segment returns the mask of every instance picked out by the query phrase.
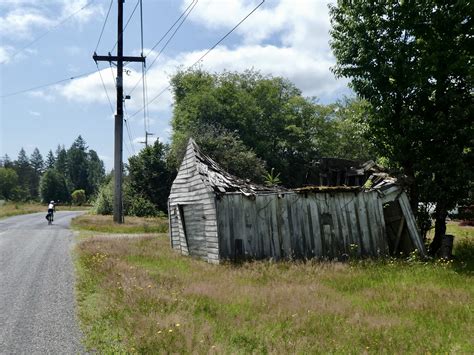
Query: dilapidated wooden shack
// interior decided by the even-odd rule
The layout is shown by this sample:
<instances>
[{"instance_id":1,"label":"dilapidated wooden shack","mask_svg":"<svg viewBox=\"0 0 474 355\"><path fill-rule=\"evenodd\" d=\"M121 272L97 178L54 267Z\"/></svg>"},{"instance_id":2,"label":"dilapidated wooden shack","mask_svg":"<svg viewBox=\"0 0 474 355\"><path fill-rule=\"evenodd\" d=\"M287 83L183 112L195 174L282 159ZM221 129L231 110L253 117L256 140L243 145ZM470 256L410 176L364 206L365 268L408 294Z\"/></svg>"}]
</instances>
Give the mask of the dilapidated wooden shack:
<instances>
[{"instance_id":1,"label":"dilapidated wooden shack","mask_svg":"<svg viewBox=\"0 0 474 355\"><path fill-rule=\"evenodd\" d=\"M376 176L370 188L355 186L311 186L290 190L278 187L268 187L254 184L229 174L209 157L202 153L192 138L188 144L184 158L172 187L169 199L169 218L171 246L183 254L199 257L213 263L228 259L247 258L257 259L270 258L281 259L308 258L340 258L348 255L371 256L407 254L416 249L423 255L425 251L406 195L391 177Z\"/></svg>"}]
</instances>

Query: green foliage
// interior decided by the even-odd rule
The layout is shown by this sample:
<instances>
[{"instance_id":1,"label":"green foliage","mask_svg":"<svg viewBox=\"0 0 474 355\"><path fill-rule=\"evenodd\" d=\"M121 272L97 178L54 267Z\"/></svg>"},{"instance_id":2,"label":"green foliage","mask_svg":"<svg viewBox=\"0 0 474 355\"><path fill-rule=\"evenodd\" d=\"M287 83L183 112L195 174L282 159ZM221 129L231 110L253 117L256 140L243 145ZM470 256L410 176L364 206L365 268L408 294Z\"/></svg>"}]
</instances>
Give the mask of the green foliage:
<instances>
[{"instance_id":1,"label":"green foliage","mask_svg":"<svg viewBox=\"0 0 474 355\"><path fill-rule=\"evenodd\" d=\"M323 155L328 156L355 159L374 158L367 141L363 138L364 126L359 117L367 115L366 104L355 100L348 100L335 105L319 105L314 99L304 98L299 90L290 82L284 78L265 76L253 71L238 73L209 74L198 69L192 72L180 72L172 78L175 101L172 123L173 131L170 159L174 167L178 166L184 150L185 142L192 136L205 153L211 156L227 170L238 176L262 182L262 175L266 174L265 166L280 172L282 182L287 186L300 186L306 183L307 173L317 159ZM256 169L248 168L255 165Z\"/></svg>"},{"instance_id":2,"label":"green foliage","mask_svg":"<svg viewBox=\"0 0 474 355\"><path fill-rule=\"evenodd\" d=\"M18 176L14 169L8 168L0 167L0 199L10 200L14 199L19 187Z\"/></svg>"},{"instance_id":3,"label":"green foliage","mask_svg":"<svg viewBox=\"0 0 474 355\"><path fill-rule=\"evenodd\" d=\"M56 159L52 151L53 150L49 150L48 154L46 158L45 165L46 170L49 169L51 169L55 167Z\"/></svg>"},{"instance_id":4,"label":"green foliage","mask_svg":"<svg viewBox=\"0 0 474 355\"><path fill-rule=\"evenodd\" d=\"M135 212L130 212L134 215L143 215L144 211L149 210L152 216L156 213L156 208L163 212L167 212L167 201L173 179L175 175L168 166L166 160L169 150L168 146L157 140L154 144L143 149L136 155L129 158L129 163L128 167L129 175L129 183L130 189L129 193L132 209L141 214L135 214ZM135 201L135 196L139 196L147 205L141 212ZM156 206L151 210L150 203Z\"/></svg>"},{"instance_id":5,"label":"green foliage","mask_svg":"<svg viewBox=\"0 0 474 355\"><path fill-rule=\"evenodd\" d=\"M29 160L31 168L31 174L29 184L29 188L31 199L35 199L39 198L39 184L41 176L44 170L44 163L43 158L38 148L35 148Z\"/></svg>"},{"instance_id":6,"label":"green foliage","mask_svg":"<svg viewBox=\"0 0 474 355\"><path fill-rule=\"evenodd\" d=\"M17 188L9 193L10 198L20 201L37 200L40 196L40 182L46 171L55 171L53 180L51 180L51 174L46 178L47 184L54 180L53 185L57 183L57 173L61 178L60 191L52 190L51 194L58 193L62 196L61 201L69 201L71 191L82 189L86 191L86 196L90 197L96 193L98 188L104 179L104 165L95 151L91 150L88 151L84 141L80 135L72 145L70 149L66 150L63 146L58 145L55 156L50 149L45 162L38 148L35 148L29 159L23 147L19 152L17 160L12 163L6 154L0 161L0 167L9 168L13 168L18 176L18 184ZM67 192L67 196L64 195L63 186L65 184ZM50 187L43 186L46 190ZM49 192L43 191L44 193L49 194Z\"/></svg>"},{"instance_id":7,"label":"green foliage","mask_svg":"<svg viewBox=\"0 0 474 355\"><path fill-rule=\"evenodd\" d=\"M14 164L14 168L18 176L19 186L17 197L20 200L25 201L31 198L30 191L30 182L33 172L28 158L24 149L22 147Z\"/></svg>"},{"instance_id":8,"label":"green foliage","mask_svg":"<svg viewBox=\"0 0 474 355\"><path fill-rule=\"evenodd\" d=\"M333 70L337 76L350 78L352 89L372 105L372 114L366 118L372 142L381 154L408 176L412 206L416 207L420 201L437 203L437 241L443 233L447 211L466 198L473 185L474 141L472 60L472 7L468 1L438 1L432 0L420 2L408 1L390 2L340 1L330 9L332 25L332 46L337 63Z\"/></svg>"},{"instance_id":9,"label":"green foliage","mask_svg":"<svg viewBox=\"0 0 474 355\"><path fill-rule=\"evenodd\" d=\"M295 353L299 354L330 353L386 353L388 349L403 353L472 353L473 305L474 287L472 275L457 269L456 262L434 262L392 259L340 263L308 261L299 263L266 261L248 262L237 265L230 264L210 265L194 258L184 257L169 247L169 238L163 235L144 238L88 238L77 246L78 278L78 306L87 350L100 352L153 353L158 349L165 353Z\"/></svg>"},{"instance_id":10,"label":"green foliage","mask_svg":"<svg viewBox=\"0 0 474 355\"><path fill-rule=\"evenodd\" d=\"M153 217L159 215L158 211L156 207L152 202L141 196L138 195L131 198L129 207L127 215L131 216L142 217Z\"/></svg>"},{"instance_id":11,"label":"green foliage","mask_svg":"<svg viewBox=\"0 0 474 355\"><path fill-rule=\"evenodd\" d=\"M88 159L87 148L86 143L82 137L78 135L78 137L73 143L70 148L67 152L67 157L68 175L71 185L72 190L83 189L85 190L87 195L92 194L92 189L89 178Z\"/></svg>"},{"instance_id":12,"label":"green foliage","mask_svg":"<svg viewBox=\"0 0 474 355\"><path fill-rule=\"evenodd\" d=\"M64 177L59 172L54 169L51 169L46 171L43 175L40 180L39 189L41 200L45 203L52 200L56 201L65 202L70 201L70 195Z\"/></svg>"},{"instance_id":13,"label":"green foliage","mask_svg":"<svg viewBox=\"0 0 474 355\"><path fill-rule=\"evenodd\" d=\"M237 134L219 126L201 123L198 123L190 127L188 131L181 134L175 133L173 144L173 149L169 157L170 164L177 170L185 152L186 146L189 138L193 138L199 146L204 154L209 155L221 165L228 172L241 178L248 179L255 182L263 182L262 176L266 174L265 164L254 152L244 144Z\"/></svg>"},{"instance_id":14,"label":"green foliage","mask_svg":"<svg viewBox=\"0 0 474 355\"><path fill-rule=\"evenodd\" d=\"M107 183L102 185L99 189L95 199L93 203L93 212L97 214L104 215L109 215L113 214L113 180L111 180Z\"/></svg>"},{"instance_id":15,"label":"green foliage","mask_svg":"<svg viewBox=\"0 0 474 355\"><path fill-rule=\"evenodd\" d=\"M274 171L273 167L270 172L263 176L265 185L270 186L275 186L281 184L281 180L279 179L280 173L275 174Z\"/></svg>"},{"instance_id":16,"label":"green foliage","mask_svg":"<svg viewBox=\"0 0 474 355\"><path fill-rule=\"evenodd\" d=\"M72 192L71 197L72 203L75 205L79 206L83 205L86 201L86 195L84 190L82 189L78 190L76 190Z\"/></svg>"}]
</instances>

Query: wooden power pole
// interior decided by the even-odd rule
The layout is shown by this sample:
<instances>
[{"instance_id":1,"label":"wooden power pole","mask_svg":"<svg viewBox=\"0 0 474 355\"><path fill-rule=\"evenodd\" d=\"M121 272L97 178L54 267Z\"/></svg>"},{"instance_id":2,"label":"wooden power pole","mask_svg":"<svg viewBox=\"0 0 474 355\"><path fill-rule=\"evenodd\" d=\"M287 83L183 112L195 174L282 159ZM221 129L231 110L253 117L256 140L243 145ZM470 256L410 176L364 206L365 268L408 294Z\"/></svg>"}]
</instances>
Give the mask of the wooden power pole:
<instances>
[{"instance_id":1,"label":"wooden power pole","mask_svg":"<svg viewBox=\"0 0 474 355\"><path fill-rule=\"evenodd\" d=\"M122 156L123 148L123 62L145 62L145 57L141 56L139 57L123 56L123 4L125 0L117 0L118 4L118 16L117 39L117 56L112 56L110 52L108 56L100 56L94 53L93 58L96 62L101 61L116 62L117 70L116 86L117 102L115 119L114 150L114 177L115 181L114 188L114 222L119 223L123 222L122 184L123 170Z\"/></svg>"}]
</instances>

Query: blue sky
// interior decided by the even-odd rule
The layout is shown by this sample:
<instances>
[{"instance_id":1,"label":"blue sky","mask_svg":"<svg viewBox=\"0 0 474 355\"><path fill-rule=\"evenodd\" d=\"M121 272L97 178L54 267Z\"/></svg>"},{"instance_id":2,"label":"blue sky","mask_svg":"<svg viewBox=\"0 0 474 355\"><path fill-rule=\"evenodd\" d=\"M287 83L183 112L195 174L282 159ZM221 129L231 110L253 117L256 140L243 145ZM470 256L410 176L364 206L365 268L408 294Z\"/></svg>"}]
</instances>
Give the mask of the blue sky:
<instances>
[{"instance_id":1,"label":"blue sky","mask_svg":"<svg viewBox=\"0 0 474 355\"><path fill-rule=\"evenodd\" d=\"M69 146L78 135L82 135L91 149L96 150L109 171L113 164L113 115L97 68L92 58L111 0L0 0L0 97L0 129L0 156L7 154L14 160L22 146L30 155L36 146L45 157L50 149L55 150L58 144ZM268 0L233 33L203 59L201 67L212 72L237 71L253 68L264 73L288 78L300 88L305 96L314 96L324 103L332 102L350 93L345 80L337 80L329 69L335 63L328 42L330 25L326 0ZM144 34L144 45L149 67L147 78L149 101L169 85L169 79L178 68L186 68L192 64L253 9L261 1L251 0L143 0ZM130 133L124 131L124 161L143 147L145 119L142 112L129 117L143 106L141 82L126 103ZM170 136L169 122L172 115L172 94L166 91L149 105L148 130L164 141L168 141ZM140 55L140 18L138 8L125 31L124 55ZM117 3L113 0L110 15L97 50L98 54L107 54L116 42ZM193 9L177 33L151 67L166 39L151 52L150 50L191 3ZM99 69L111 100L115 109L114 70L108 63L99 63ZM124 76L125 94L128 94L141 77L140 65L130 64ZM86 76L12 96L5 95L55 82L89 72ZM124 7L124 20L128 19L138 0L126 0Z\"/></svg>"}]
</instances>

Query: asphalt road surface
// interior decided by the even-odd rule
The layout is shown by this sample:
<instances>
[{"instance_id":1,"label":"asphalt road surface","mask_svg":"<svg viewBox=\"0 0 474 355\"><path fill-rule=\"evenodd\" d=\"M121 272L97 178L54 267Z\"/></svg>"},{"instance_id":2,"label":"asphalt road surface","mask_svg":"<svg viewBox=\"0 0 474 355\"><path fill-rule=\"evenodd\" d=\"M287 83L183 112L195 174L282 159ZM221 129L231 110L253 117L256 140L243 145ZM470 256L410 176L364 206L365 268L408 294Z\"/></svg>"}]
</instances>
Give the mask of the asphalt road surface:
<instances>
[{"instance_id":1,"label":"asphalt road surface","mask_svg":"<svg viewBox=\"0 0 474 355\"><path fill-rule=\"evenodd\" d=\"M75 354L84 352L80 342L81 336L75 315L74 274L71 251L74 244L74 238L69 226L72 217L77 216L81 212L56 212L53 224L48 226L45 216L46 212L13 217L0 220L0 354L46 353L51 354Z\"/></svg>"}]
</instances>

